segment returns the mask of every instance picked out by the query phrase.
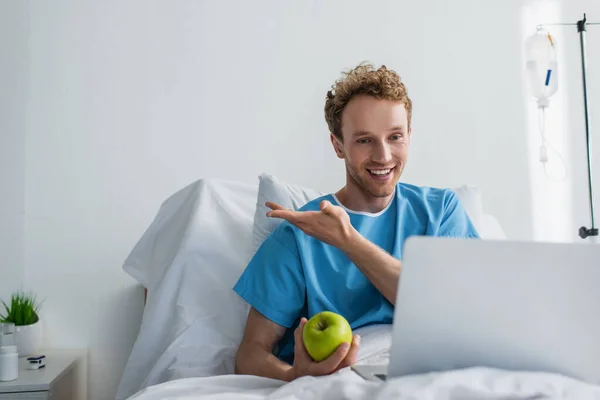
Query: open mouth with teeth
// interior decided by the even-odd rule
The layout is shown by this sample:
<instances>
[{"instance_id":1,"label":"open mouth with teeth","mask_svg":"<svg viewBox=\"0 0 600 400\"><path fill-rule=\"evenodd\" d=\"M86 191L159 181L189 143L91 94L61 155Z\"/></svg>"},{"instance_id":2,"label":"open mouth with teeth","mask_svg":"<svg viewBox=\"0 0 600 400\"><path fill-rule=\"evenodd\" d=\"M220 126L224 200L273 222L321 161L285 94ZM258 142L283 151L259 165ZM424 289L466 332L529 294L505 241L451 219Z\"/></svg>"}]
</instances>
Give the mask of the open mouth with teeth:
<instances>
[{"instance_id":1,"label":"open mouth with teeth","mask_svg":"<svg viewBox=\"0 0 600 400\"><path fill-rule=\"evenodd\" d=\"M385 169L367 169L372 178L379 180L387 180L391 175L394 169L395 168L389 168Z\"/></svg>"}]
</instances>

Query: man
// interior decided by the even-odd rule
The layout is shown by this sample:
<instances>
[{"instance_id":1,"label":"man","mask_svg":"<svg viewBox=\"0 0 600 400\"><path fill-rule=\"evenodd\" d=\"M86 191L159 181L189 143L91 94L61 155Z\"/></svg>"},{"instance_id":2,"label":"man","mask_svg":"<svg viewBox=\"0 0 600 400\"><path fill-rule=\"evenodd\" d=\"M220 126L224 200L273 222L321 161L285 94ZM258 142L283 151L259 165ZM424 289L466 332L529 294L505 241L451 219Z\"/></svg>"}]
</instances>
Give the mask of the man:
<instances>
[{"instance_id":1,"label":"man","mask_svg":"<svg viewBox=\"0 0 600 400\"><path fill-rule=\"evenodd\" d=\"M277 204L269 203L269 217L285 219L260 247L233 289L251 305L242 342L236 358L236 373L262 376L288 381L307 375L316 376L330 374L355 362L361 339L355 334L351 344L341 344L330 357L320 362L312 361L303 344L301 333L307 319L321 311L331 311L344 315L353 329L372 324L392 324L404 240L413 235L453 236L477 238L478 234L455 194L451 190L420 187L398 182L406 163L411 136L412 103L399 76L384 66L376 70L370 65L360 65L340 78L326 95L325 114L334 151L346 165L346 185L338 191L310 202L298 211L287 210Z\"/></svg>"}]
</instances>

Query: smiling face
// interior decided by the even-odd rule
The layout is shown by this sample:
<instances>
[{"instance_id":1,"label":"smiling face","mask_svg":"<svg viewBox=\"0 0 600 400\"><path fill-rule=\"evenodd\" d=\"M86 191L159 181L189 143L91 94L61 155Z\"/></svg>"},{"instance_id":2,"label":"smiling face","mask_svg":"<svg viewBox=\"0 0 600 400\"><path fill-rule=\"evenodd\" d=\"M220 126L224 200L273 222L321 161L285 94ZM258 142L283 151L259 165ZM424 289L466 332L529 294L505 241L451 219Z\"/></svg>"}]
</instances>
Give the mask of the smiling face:
<instances>
[{"instance_id":1,"label":"smiling face","mask_svg":"<svg viewBox=\"0 0 600 400\"><path fill-rule=\"evenodd\" d=\"M363 200L368 203L386 201L394 194L396 185L406 164L410 139L410 131L407 112L404 103L396 101L379 99L369 95L359 95L352 98L343 110L341 121L341 127L342 135L341 139L332 134L331 139L338 157L345 160L347 176L346 195L355 197L360 194Z\"/></svg>"}]
</instances>

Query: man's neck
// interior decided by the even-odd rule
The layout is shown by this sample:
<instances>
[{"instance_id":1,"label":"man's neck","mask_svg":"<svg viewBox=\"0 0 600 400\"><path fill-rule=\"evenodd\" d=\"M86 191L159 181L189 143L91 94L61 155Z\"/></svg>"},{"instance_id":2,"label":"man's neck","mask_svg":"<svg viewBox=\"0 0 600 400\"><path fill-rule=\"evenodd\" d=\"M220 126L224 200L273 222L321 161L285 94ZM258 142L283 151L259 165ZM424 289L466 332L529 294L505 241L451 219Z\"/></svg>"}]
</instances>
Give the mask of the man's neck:
<instances>
[{"instance_id":1,"label":"man's neck","mask_svg":"<svg viewBox=\"0 0 600 400\"><path fill-rule=\"evenodd\" d=\"M358 187L356 184L347 183L346 185L335 194L338 201L345 207L350 210L358 212L378 213L386 208L392 200L395 193L389 196L383 197L376 197Z\"/></svg>"}]
</instances>

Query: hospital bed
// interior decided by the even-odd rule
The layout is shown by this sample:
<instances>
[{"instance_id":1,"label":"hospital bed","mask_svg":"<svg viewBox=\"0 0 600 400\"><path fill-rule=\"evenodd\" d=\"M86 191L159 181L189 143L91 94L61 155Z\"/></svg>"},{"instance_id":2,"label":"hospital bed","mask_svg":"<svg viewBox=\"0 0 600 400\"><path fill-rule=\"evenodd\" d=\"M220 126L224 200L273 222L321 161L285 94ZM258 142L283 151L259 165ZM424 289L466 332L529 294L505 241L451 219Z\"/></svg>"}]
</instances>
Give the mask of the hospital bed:
<instances>
[{"instance_id":1,"label":"hospital bed","mask_svg":"<svg viewBox=\"0 0 600 400\"><path fill-rule=\"evenodd\" d=\"M531 373L517 373L481 368L404 378L380 384L365 381L348 368L326 377L305 377L290 383L259 377L234 375L235 354L242 337L248 306L231 289L249 260L265 238L281 221L266 218L265 201L270 200L295 210L322 192L285 182L272 175L262 174L257 185L217 179L201 179L178 191L163 202L155 218L132 250L124 264L124 270L145 287L146 303L139 333L128 360L116 396L118 400L131 398L136 400L192 398L197 399L234 398L265 399L269 398L346 399L378 398L443 399L483 398L488 399L574 398L600 398L600 389L559 376ZM505 235L496 219L483 210L480 191L471 185L453 188L483 239L504 239ZM384 364L389 354L391 325L378 325L359 329L361 340L358 364Z\"/></svg>"}]
</instances>

